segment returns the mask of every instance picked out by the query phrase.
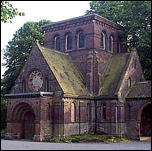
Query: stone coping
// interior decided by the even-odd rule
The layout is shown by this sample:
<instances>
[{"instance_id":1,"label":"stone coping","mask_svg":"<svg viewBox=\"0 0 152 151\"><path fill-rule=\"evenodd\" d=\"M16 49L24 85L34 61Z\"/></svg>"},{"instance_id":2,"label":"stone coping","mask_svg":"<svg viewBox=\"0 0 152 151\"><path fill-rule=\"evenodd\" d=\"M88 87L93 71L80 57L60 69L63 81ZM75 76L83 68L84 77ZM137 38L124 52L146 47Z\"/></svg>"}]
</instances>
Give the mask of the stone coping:
<instances>
[{"instance_id":1,"label":"stone coping","mask_svg":"<svg viewBox=\"0 0 152 151\"><path fill-rule=\"evenodd\" d=\"M94 96L84 96L76 95L68 94L64 94L64 98L68 98L77 99L83 99L90 100L94 100L98 101L99 100L104 100L102 99L106 100L113 99L118 99L118 96L116 95L108 95Z\"/></svg>"},{"instance_id":2,"label":"stone coping","mask_svg":"<svg viewBox=\"0 0 152 151\"><path fill-rule=\"evenodd\" d=\"M15 98L28 97L36 97L47 96L51 96L55 93L51 92L31 92L27 93L18 93L6 94L5 97L8 98Z\"/></svg>"},{"instance_id":3,"label":"stone coping","mask_svg":"<svg viewBox=\"0 0 152 151\"><path fill-rule=\"evenodd\" d=\"M45 31L48 30L50 28L56 28L58 26L62 26L66 24L75 24L81 22L90 20L94 20L101 21L103 23L118 29L124 28L122 26L112 21L108 20L108 19L103 17L99 15L94 13L94 14L85 15L81 16L68 19L60 21L54 22L50 24L45 25L41 28Z\"/></svg>"}]
</instances>

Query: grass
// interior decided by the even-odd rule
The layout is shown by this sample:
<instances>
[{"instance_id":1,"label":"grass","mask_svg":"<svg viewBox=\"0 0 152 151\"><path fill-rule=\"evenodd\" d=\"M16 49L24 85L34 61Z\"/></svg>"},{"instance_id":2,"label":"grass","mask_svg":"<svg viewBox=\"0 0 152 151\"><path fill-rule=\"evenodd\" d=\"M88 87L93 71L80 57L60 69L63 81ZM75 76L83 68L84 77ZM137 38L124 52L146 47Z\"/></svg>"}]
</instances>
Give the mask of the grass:
<instances>
[{"instance_id":1,"label":"grass","mask_svg":"<svg viewBox=\"0 0 152 151\"><path fill-rule=\"evenodd\" d=\"M2 129L1 132L1 138L4 138L6 134L7 130L6 132L6 129Z\"/></svg>"},{"instance_id":2,"label":"grass","mask_svg":"<svg viewBox=\"0 0 152 151\"><path fill-rule=\"evenodd\" d=\"M123 138L119 138L114 136L102 135L96 135L89 133L90 134L86 133L82 135L76 135L70 136L63 138L56 138L58 137L51 139L51 142L61 143L60 142L66 143L81 142L97 142L112 143L118 143L123 142L127 142L131 141L124 137Z\"/></svg>"}]
</instances>

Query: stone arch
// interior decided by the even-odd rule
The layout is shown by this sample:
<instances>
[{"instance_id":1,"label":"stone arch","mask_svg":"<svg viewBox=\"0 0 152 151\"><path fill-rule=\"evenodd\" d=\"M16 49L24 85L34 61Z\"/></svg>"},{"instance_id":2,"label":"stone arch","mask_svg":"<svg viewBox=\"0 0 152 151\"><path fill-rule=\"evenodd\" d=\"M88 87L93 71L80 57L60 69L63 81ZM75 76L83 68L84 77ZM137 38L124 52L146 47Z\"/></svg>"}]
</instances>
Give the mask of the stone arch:
<instances>
[{"instance_id":1,"label":"stone arch","mask_svg":"<svg viewBox=\"0 0 152 151\"><path fill-rule=\"evenodd\" d=\"M12 113L12 119L10 120L15 121L13 120L17 121L15 120L19 121L22 120L22 117L24 113L28 111L32 111L35 116L36 119L37 117L37 115L33 108L30 104L22 102L21 104L21 102L19 103L13 108Z\"/></svg>"},{"instance_id":2,"label":"stone arch","mask_svg":"<svg viewBox=\"0 0 152 151\"><path fill-rule=\"evenodd\" d=\"M140 120L141 122L141 115L143 110L147 105L151 105L151 102L148 102L146 103L140 107L139 111L138 112L138 118L137 116L139 122Z\"/></svg>"},{"instance_id":3,"label":"stone arch","mask_svg":"<svg viewBox=\"0 0 152 151\"><path fill-rule=\"evenodd\" d=\"M151 113L150 115L151 111L151 102L148 102L143 105L142 106L139 110L138 115L138 120L140 125L139 132L140 137L151 136Z\"/></svg>"},{"instance_id":4,"label":"stone arch","mask_svg":"<svg viewBox=\"0 0 152 151\"><path fill-rule=\"evenodd\" d=\"M23 103L18 103L14 108L12 114L12 122L15 124L13 125L17 128L14 128L13 133L18 135L18 138L20 138L33 139L35 134L35 126L36 114L30 104L22 102Z\"/></svg>"}]
</instances>

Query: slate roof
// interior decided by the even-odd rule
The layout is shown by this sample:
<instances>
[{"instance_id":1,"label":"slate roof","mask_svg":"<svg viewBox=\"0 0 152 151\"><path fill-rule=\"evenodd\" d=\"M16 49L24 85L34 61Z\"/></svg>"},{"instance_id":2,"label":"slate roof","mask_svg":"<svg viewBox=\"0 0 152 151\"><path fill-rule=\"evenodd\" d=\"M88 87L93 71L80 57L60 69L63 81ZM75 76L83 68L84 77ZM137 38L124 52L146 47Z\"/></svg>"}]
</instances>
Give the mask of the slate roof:
<instances>
[{"instance_id":1,"label":"slate roof","mask_svg":"<svg viewBox=\"0 0 152 151\"><path fill-rule=\"evenodd\" d=\"M73 63L71 59L68 55L58 51L49 49L42 46L41 47L39 43L37 43L37 45L42 54L49 66L55 77L62 89L64 93L64 94L81 95L87 95L87 91L85 86L83 82L84 81L81 75L81 74Z\"/></svg>"},{"instance_id":2,"label":"slate roof","mask_svg":"<svg viewBox=\"0 0 152 151\"><path fill-rule=\"evenodd\" d=\"M127 98L142 98L151 97L151 81L144 81L142 82L138 82L135 84L134 85L127 96Z\"/></svg>"},{"instance_id":3,"label":"slate roof","mask_svg":"<svg viewBox=\"0 0 152 151\"><path fill-rule=\"evenodd\" d=\"M123 78L123 76L127 68L127 67L129 60L131 54L129 53L118 53L120 54L116 54L112 56L109 60L108 64L101 78L102 87L100 91L100 95L113 95L117 94L118 86L120 85L121 81Z\"/></svg>"}]
</instances>

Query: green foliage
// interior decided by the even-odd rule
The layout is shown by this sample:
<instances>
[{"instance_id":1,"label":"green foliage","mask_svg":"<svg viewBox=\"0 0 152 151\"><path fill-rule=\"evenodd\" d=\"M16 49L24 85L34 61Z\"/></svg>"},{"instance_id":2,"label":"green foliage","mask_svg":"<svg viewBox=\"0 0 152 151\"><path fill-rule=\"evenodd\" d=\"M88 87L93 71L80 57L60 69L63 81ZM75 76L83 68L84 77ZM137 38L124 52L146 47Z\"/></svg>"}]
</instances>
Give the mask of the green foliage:
<instances>
[{"instance_id":1,"label":"green foliage","mask_svg":"<svg viewBox=\"0 0 152 151\"><path fill-rule=\"evenodd\" d=\"M1 92L1 129L5 129L6 127L6 111L7 113L6 104L6 100L3 94Z\"/></svg>"},{"instance_id":2,"label":"green foliage","mask_svg":"<svg viewBox=\"0 0 152 151\"><path fill-rule=\"evenodd\" d=\"M6 129L2 129L1 132L1 138L4 138L7 132Z\"/></svg>"},{"instance_id":3,"label":"green foliage","mask_svg":"<svg viewBox=\"0 0 152 151\"><path fill-rule=\"evenodd\" d=\"M65 143L80 142L98 142L111 143L126 142L131 141L124 137L123 138L119 138L114 136L102 135L95 135L91 133L86 133L82 135L76 135L70 136L63 138L56 138L58 137L51 139L51 142L59 143L61 142Z\"/></svg>"},{"instance_id":4,"label":"green foliage","mask_svg":"<svg viewBox=\"0 0 152 151\"><path fill-rule=\"evenodd\" d=\"M129 51L132 47L136 47L137 50L140 58L141 63L144 73L146 79L149 80L151 79L151 1L94 1L90 2L90 10L86 10L86 14L96 13L110 20L123 26L124 30L120 33L123 35L127 37L127 40L123 43L127 43Z\"/></svg>"},{"instance_id":5,"label":"green foliage","mask_svg":"<svg viewBox=\"0 0 152 151\"><path fill-rule=\"evenodd\" d=\"M59 143L63 141L63 139L58 137L54 137L56 138L52 138L51 141L52 142Z\"/></svg>"},{"instance_id":6,"label":"green foliage","mask_svg":"<svg viewBox=\"0 0 152 151\"><path fill-rule=\"evenodd\" d=\"M3 64L7 69L4 74L3 77L4 77L2 80L2 90L3 94L5 94L9 92L20 72L32 48L35 44L35 40L39 40L40 43L43 44L44 38L44 34L41 28L43 25L51 23L50 21L46 20L42 20L38 22L28 22L23 25L14 35L13 39L12 40L8 42L8 44L4 50L4 59L7 61L5 62L7 63Z\"/></svg>"},{"instance_id":7,"label":"green foliage","mask_svg":"<svg viewBox=\"0 0 152 151\"><path fill-rule=\"evenodd\" d=\"M23 16L26 15L22 12L18 12L18 9L13 7L11 3L10 5L10 2L6 1L2 1L1 4L1 22L7 23L5 22L11 22L11 21L15 16L20 15L18 16Z\"/></svg>"}]
</instances>

